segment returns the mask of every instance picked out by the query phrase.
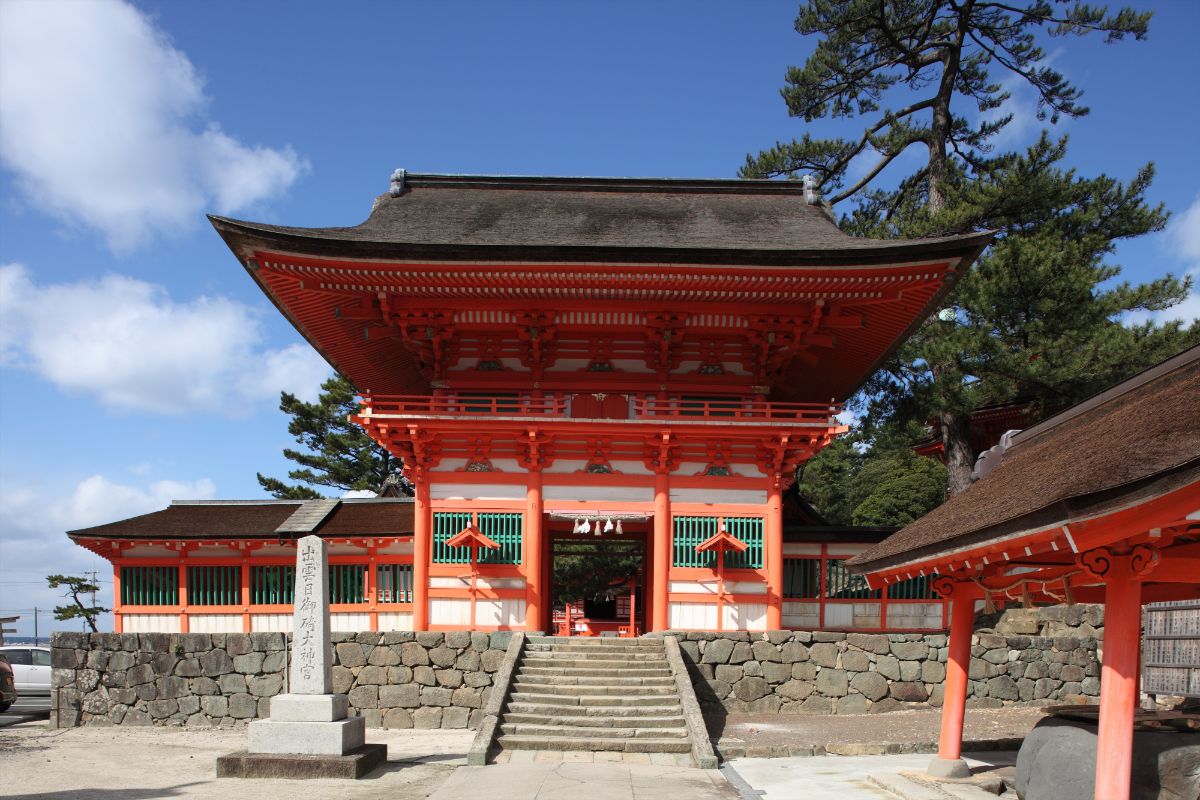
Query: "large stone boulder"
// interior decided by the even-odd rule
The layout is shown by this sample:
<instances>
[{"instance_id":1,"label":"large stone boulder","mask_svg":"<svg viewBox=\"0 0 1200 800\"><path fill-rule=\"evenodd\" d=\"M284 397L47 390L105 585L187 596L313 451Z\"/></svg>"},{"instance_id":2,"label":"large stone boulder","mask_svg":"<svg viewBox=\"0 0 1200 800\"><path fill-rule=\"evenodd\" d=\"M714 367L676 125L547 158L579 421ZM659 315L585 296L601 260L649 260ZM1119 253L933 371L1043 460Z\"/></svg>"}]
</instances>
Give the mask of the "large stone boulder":
<instances>
[{"instance_id":1,"label":"large stone boulder","mask_svg":"<svg viewBox=\"0 0 1200 800\"><path fill-rule=\"evenodd\" d=\"M1015 787L1022 800L1089 800L1093 799L1096 762L1097 726L1093 723L1049 717L1039 722L1025 738L1019 751L1016 766ZM1169 732L1135 731L1130 800L1192 800L1200 796L1200 735Z\"/></svg>"}]
</instances>

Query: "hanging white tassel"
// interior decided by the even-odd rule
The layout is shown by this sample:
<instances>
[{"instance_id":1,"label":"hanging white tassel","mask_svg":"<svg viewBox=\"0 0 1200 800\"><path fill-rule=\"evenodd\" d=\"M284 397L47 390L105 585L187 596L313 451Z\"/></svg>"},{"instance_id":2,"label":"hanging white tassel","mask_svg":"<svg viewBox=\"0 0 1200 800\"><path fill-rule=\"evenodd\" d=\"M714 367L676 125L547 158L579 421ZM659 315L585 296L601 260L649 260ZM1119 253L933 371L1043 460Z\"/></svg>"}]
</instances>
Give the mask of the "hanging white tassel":
<instances>
[{"instance_id":1,"label":"hanging white tassel","mask_svg":"<svg viewBox=\"0 0 1200 800\"><path fill-rule=\"evenodd\" d=\"M614 524L611 518L606 521L602 532L608 533L614 530Z\"/></svg>"},{"instance_id":2,"label":"hanging white tassel","mask_svg":"<svg viewBox=\"0 0 1200 800\"><path fill-rule=\"evenodd\" d=\"M623 535L623 531L622 524L619 519L616 523L616 533L619 535Z\"/></svg>"}]
</instances>

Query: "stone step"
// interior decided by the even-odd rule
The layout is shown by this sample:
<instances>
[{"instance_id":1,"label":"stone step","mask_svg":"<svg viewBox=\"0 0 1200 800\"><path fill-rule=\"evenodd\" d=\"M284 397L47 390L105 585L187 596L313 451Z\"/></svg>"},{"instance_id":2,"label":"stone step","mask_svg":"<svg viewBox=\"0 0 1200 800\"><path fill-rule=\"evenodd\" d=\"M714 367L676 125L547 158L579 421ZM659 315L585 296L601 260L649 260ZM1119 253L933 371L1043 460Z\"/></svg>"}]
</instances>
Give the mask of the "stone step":
<instances>
[{"instance_id":1,"label":"stone step","mask_svg":"<svg viewBox=\"0 0 1200 800\"><path fill-rule=\"evenodd\" d=\"M502 750L577 751L617 751L631 753L688 753L692 749L687 739L649 738L608 739L590 738L501 735L496 740Z\"/></svg>"},{"instance_id":2,"label":"stone step","mask_svg":"<svg viewBox=\"0 0 1200 800\"><path fill-rule=\"evenodd\" d=\"M601 686L660 687L675 687L674 677L668 676L631 676L606 674L596 675L558 675L541 672L531 672L522 667L517 674L517 682L552 685Z\"/></svg>"},{"instance_id":3,"label":"stone step","mask_svg":"<svg viewBox=\"0 0 1200 800\"><path fill-rule=\"evenodd\" d=\"M674 739L687 738L688 733L686 727L669 728L597 727L579 727L555 724L551 725L536 725L505 722L500 726L502 735L524 736L614 739L647 738Z\"/></svg>"},{"instance_id":4,"label":"stone step","mask_svg":"<svg viewBox=\"0 0 1200 800\"><path fill-rule=\"evenodd\" d=\"M606 646L641 647L662 649L664 644L662 639L605 637L564 637L542 636L531 636L526 639L527 645L558 645L592 647L599 646Z\"/></svg>"},{"instance_id":5,"label":"stone step","mask_svg":"<svg viewBox=\"0 0 1200 800\"><path fill-rule=\"evenodd\" d=\"M606 715L582 716L576 714L581 710L577 707L570 707L570 716L551 713L525 713L509 711L504 716L504 722L520 725L559 725L580 728L635 728L640 729L685 728L685 719L679 714L668 714L657 716L622 716Z\"/></svg>"},{"instance_id":6,"label":"stone step","mask_svg":"<svg viewBox=\"0 0 1200 800\"><path fill-rule=\"evenodd\" d=\"M627 659L605 658L599 658L584 656L534 653L524 655L523 664L530 666L559 666L563 667L580 666L609 669L633 668L650 666L657 667L667 667L668 663L663 655L652 658L642 656Z\"/></svg>"},{"instance_id":7,"label":"stone step","mask_svg":"<svg viewBox=\"0 0 1200 800\"><path fill-rule=\"evenodd\" d=\"M655 667L630 667L622 668L615 673L612 669L604 669L572 666L568 667L531 665L525 664L519 668L521 672L531 675L591 677L604 677L616 674L624 678L644 678L673 677L669 666Z\"/></svg>"},{"instance_id":8,"label":"stone step","mask_svg":"<svg viewBox=\"0 0 1200 800\"><path fill-rule=\"evenodd\" d=\"M519 680L512 685L513 694L546 694L575 696L586 695L662 696L675 696L676 692L674 685L650 686L555 684L543 682L531 682Z\"/></svg>"},{"instance_id":9,"label":"stone step","mask_svg":"<svg viewBox=\"0 0 1200 800\"><path fill-rule=\"evenodd\" d=\"M674 717L681 714L681 705L677 702L658 705L631 706L593 705L568 705L560 703L547 704L510 699L506 707L505 716L516 714L546 717L560 717L568 714L571 718L586 717L594 717L632 719Z\"/></svg>"},{"instance_id":10,"label":"stone step","mask_svg":"<svg viewBox=\"0 0 1200 800\"><path fill-rule=\"evenodd\" d=\"M655 706L660 707L668 705L675 695L658 695L640 696L618 695L609 696L597 695L568 695L541 693L515 692L510 699L510 704L528 703L564 706ZM674 704L679 705L677 699Z\"/></svg>"},{"instance_id":11,"label":"stone step","mask_svg":"<svg viewBox=\"0 0 1200 800\"><path fill-rule=\"evenodd\" d=\"M569 645L556 645L527 645L526 652L586 653L606 653L621 654L660 653L664 652L664 648L631 647L616 645L601 645L591 646Z\"/></svg>"}]
</instances>

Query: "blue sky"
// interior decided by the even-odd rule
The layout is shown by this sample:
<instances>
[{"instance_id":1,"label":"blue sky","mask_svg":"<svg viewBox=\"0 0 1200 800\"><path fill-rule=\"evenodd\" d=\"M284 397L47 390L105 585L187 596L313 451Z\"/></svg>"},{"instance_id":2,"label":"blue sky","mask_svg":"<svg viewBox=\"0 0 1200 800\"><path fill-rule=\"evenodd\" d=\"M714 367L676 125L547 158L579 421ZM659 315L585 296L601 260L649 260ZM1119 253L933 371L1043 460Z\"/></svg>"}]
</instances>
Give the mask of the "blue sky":
<instances>
[{"instance_id":1,"label":"blue sky","mask_svg":"<svg viewBox=\"0 0 1200 800\"><path fill-rule=\"evenodd\" d=\"M0 613L23 611L22 633L32 632L31 607L50 608L59 598L42 581L48 572L98 569L107 589L106 563L69 543L62 531L156 510L176 498L261 496L254 472L285 473L286 419L275 409L280 388L311 397L328 370L265 300L203 218L206 212L298 225L348 225L362 221L395 166L418 172L732 177L747 153L802 134L803 124L788 118L778 92L787 66L802 63L814 43L794 33L795 2L586 2L290 4L0 0ZM1071 136L1069 162L1083 173L1129 177L1148 160L1159 168L1150 196L1176 214L1169 231L1122 245L1115 260L1132 281L1200 267L1200 159L1197 150L1200 4L1179 0L1137 6L1156 10L1148 42L1105 45L1097 39L1047 41L1052 64L1085 89L1091 116L1057 126ZM1008 146L1025 144L1039 133L1028 92L1017 89ZM854 126L815 125L821 135L852 132ZM1166 314L1200 316L1200 300Z\"/></svg>"}]
</instances>

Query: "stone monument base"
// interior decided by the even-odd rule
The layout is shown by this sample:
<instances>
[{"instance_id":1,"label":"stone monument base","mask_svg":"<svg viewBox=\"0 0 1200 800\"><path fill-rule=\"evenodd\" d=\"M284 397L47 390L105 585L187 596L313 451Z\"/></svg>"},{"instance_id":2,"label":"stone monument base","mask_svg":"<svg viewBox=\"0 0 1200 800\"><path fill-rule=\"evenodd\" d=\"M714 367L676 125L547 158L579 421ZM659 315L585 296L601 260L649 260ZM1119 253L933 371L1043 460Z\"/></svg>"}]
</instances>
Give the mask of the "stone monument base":
<instances>
[{"instance_id":1,"label":"stone monument base","mask_svg":"<svg viewBox=\"0 0 1200 800\"><path fill-rule=\"evenodd\" d=\"M342 755L365 745L365 717L349 717L333 721L282 721L273 718L251 722L248 726L248 752L253 754Z\"/></svg>"},{"instance_id":2,"label":"stone monument base","mask_svg":"<svg viewBox=\"0 0 1200 800\"><path fill-rule=\"evenodd\" d=\"M363 745L344 755L265 754L240 751L217 758L217 777L254 779L259 778L313 779L331 778L356 779L363 777L385 762L387 757L387 745L373 743Z\"/></svg>"}]
</instances>

